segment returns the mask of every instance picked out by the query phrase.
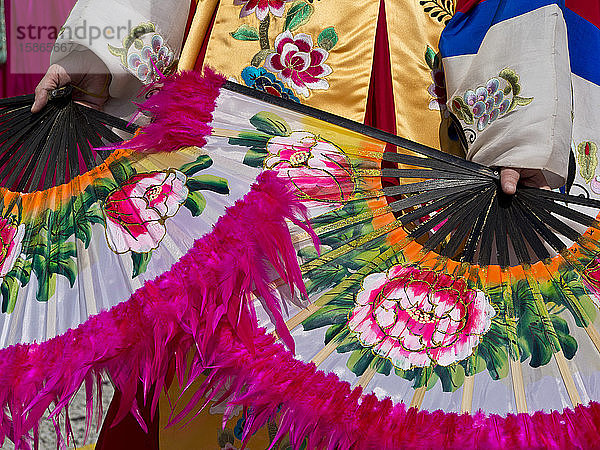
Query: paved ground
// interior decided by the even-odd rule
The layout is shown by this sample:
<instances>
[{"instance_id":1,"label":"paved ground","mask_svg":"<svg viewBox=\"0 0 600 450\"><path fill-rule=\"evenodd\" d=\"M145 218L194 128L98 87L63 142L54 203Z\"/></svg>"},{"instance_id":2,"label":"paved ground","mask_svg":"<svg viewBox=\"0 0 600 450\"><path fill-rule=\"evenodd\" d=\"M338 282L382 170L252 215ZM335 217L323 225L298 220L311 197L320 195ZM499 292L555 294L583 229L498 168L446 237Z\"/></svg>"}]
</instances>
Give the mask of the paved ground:
<instances>
[{"instance_id":1,"label":"paved ground","mask_svg":"<svg viewBox=\"0 0 600 450\"><path fill-rule=\"evenodd\" d=\"M85 430L85 416L86 412L85 393L85 389L81 389L74 400L69 407L69 411L74 437L70 442L69 448L78 448L82 447L86 444L95 443L98 435L96 428L96 418L94 417L87 441L84 444ZM40 430L40 435L39 450L56 450L56 433L52 422L48 420L44 420L41 425ZM102 400L103 406L103 413L106 414L107 409L113 394L112 386L109 381L103 381L103 396ZM14 445L7 441L1 448L9 450L14 449Z\"/></svg>"}]
</instances>

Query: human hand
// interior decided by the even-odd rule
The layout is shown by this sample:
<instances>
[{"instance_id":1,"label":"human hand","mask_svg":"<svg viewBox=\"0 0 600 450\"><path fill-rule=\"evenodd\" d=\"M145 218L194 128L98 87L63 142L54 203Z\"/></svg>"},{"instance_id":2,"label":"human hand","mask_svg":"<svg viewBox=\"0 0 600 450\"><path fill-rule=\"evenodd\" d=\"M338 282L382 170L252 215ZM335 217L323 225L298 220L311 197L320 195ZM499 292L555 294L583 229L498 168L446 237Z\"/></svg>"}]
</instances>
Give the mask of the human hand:
<instances>
[{"instance_id":1,"label":"human hand","mask_svg":"<svg viewBox=\"0 0 600 450\"><path fill-rule=\"evenodd\" d=\"M42 110L48 101L48 96L51 91L69 84L73 84L73 98L77 101L87 106L97 109L101 109L109 98L108 89L110 81L110 75L106 73L71 74L61 65L53 64L49 69L38 85L35 90L35 100L31 109L32 113L36 113Z\"/></svg>"},{"instance_id":2,"label":"human hand","mask_svg":"<svg viewBox=\"0 0 600 450\"><path fill-rule=\"evenodd\" d=\"M525 186L533 187L550 190L548 183L543 173L540 169L502 168L500 173L501 185L502 190L505 194L512 195L516 193L517 184L519 183Z\"/></svg>"}]
</instances>

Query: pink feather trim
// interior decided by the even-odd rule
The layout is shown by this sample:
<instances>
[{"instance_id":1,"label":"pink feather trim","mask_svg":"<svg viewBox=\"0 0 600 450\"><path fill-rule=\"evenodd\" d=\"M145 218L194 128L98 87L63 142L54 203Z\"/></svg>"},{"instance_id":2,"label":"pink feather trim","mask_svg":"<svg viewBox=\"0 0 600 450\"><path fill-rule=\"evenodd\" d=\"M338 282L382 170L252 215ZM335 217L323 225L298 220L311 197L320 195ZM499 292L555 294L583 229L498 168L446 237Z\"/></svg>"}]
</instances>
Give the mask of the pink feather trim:
<instances>
[{"instance_id":1,"label":"pink feather trim","mask_svg":"<svg viewBox=\"0 0 600 450\"><path fill-rule=\"evenodd\" d=\"M230 208L215 226L213 232L198 241L186 256L167 273L146 284L127 301L90 319L78 328L42 344L18 345L0 351L0 406L0 441L9 438L26 449L46 408L53 407L52 419L65 412L69 401L84 382L90 397L101 372L107 372L123 395L119 417L130 411L137 413L135 394L140 379L146 387L156 386L154 397L147 399L156 410L160 391L168 384L172 360L181 385L187 385L207 371L208 375L200 390L183 412L190 412L226 385L231 407L239 404L253 409L253 414L246 422L245 436L256 431L275 415L280 417L280 434L289 433L292 444L299 446L306 437L310 448L557 448L575 447L594 448L600 440L600 405L596 403L561 412L512 415L506 417L407 410L403 404L394 405L389 399L380 401L372 394L363 396L360 388L354 389L334 375L319 372L314 365L301 362L256 325L251 299L252 292L259 286L268 293L265 263L279 268L279 275L294 288L301 289L300 273L284 219L298 220L304 211L289 189L271 173L265 171L247 196ZM278 303L273 297L269 304L278 324L282 320ZM186 375L186 356L192 350L192 370ZM289 333L280 327L278 332L290 342Z\"/></svg>"},{"instance_id":2,"label":"pink feather trim","mask_svg":"<svg viewBox=\"0 0 600 450\"><path fill-rule=\"evenodd\" d=\"M187 385L207 372L205 382L175 422L226 387L225 398L230 397L228 412L237 404L252 409L253 413L246 422L245 435L249 436L277 414L280 419L279 435L289 434L291 443L297 447L307 438L310 448L541 448L596 448L600 438L600 405L596 403L561 412L511 415L507 417L407 410L404 405L366 395L335 376L318 371L315 366L293 358L293 340L284 324L280 304L269 286L269 265L293 290L306 294L285 219L304 227L305 211L288 187L273 174L265 171L244 199L232 206L208 235L197 241L192 249L171 270L139 289L129 300L90 319L76 329L41 344L16 345L0 351L0 447L7 437L27 449L36 437L39 422L49 407L59 437L69 429L67 405L82 384L86 384L88 424L92 414L94 386L100 389L100 375L107 372L123 395L117 421L130 411L142 422L135 396L140 379L148 393L154 385L154 396L145 400L156 410L160 393L169 383L173 360L180 385ZM203 145L223 77L207 70L204 76L191 72L164 81L164 88L143 106L154 115L155 121L131 142L139 150L172 151L188 145ZM281 338L292 353L258 327L253 306L254 291L262 296ZM192 351L192 369L186 374L187 356ZM64 426L60 426L59 416L65 414Z\"/></svg>"},{"instance_id":3,"label":"pink feather trim","mask_svg":"<svg viewBox=\"0 0 600 450\"><path fill-rule=\"evenodd\" d=\"M193 71L177 73L145 89L147 93L160 86L160 89L139 106L141 111L152 116L152 123L144 128L138 135L128 142L128 147L147 152L172 152L188 146L202 146L206 143L205 137L211 134L210 124L220 88L226 80L223 76L216 73L209 68L205 68L204 72Z\"/></svg>"}]
</instances>

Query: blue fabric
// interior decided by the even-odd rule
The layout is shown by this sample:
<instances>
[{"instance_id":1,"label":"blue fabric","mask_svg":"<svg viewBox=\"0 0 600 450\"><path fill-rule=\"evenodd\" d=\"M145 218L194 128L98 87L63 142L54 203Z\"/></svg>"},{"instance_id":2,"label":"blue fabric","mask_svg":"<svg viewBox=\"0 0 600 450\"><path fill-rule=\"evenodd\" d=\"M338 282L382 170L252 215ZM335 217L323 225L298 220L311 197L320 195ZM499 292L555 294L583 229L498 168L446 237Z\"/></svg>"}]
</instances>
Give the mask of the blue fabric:
<instances>
[{"instance_id":1,"label":"blue fabric","mask_svg":"<svg viewBox=\"0 0 600 450\"><path fill-rule=\"evenodd\" d=\"M439 46L442 56L447 57L469 54L476 54L489 28L494 25L501 22L552 4L556 4L564 10L564 1L540 0L485 0L473 8L467 13L457 12L449 22L442 33Z\"/></svg>"},{"instance_id":2,"label":"blue fabric","mask_svg":"<svg viewBox=\"0 0 600 450\"><path fill-rule=\"evenodd\" d=\"M569 9L565 9L563 12L567 26L571 71L575 74L595 84L600 86L600 64L597 59L600 49L600 31L597 27Z\"/></svg>"},{"instance_id":3,"label":"blue fabric","mask_svg":"<svg viewBox=\"0 0 600 450\"><path fill-rule=\"evenodd\" d=\"M551 4L556 4L562 9L567 27L571 70L575 74L600 86L600 65L595 58L600 51L600 29L577 14L565 7L564 1L536 0L485 0L473 8L467 13L457 12L447 25L441 36L439 46L442 57L476 54L486 34L490 27L501 22Z\"/></svg>"}]
</instances>

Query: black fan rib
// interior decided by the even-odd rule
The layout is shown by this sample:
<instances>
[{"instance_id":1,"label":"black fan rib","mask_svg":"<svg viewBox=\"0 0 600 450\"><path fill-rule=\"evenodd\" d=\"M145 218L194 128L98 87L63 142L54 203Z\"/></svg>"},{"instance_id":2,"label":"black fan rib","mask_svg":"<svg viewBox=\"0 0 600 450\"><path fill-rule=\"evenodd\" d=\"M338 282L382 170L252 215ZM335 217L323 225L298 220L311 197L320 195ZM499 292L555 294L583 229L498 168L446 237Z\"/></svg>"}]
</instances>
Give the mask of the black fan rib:
<instances>
[{"instance_id":1,"label":"black fan rib","mask_svg":"<svg viewBox=\"0 0 600 450\"><path fill-rule=\"evenodd\" d=\"M30 110L34 100L34 95L27 95L0 100L0 169L0 185L14 191L27 192L48 188L64 183L102 163L104 157L93 149L115 144L123 140L112 128L132 134L137 130L136 126L120 119L77 103L70 96L70 88L60 88L55 96L51 94L49 103L40 113L32 114Z\"/></svg>"}]
</instances>

